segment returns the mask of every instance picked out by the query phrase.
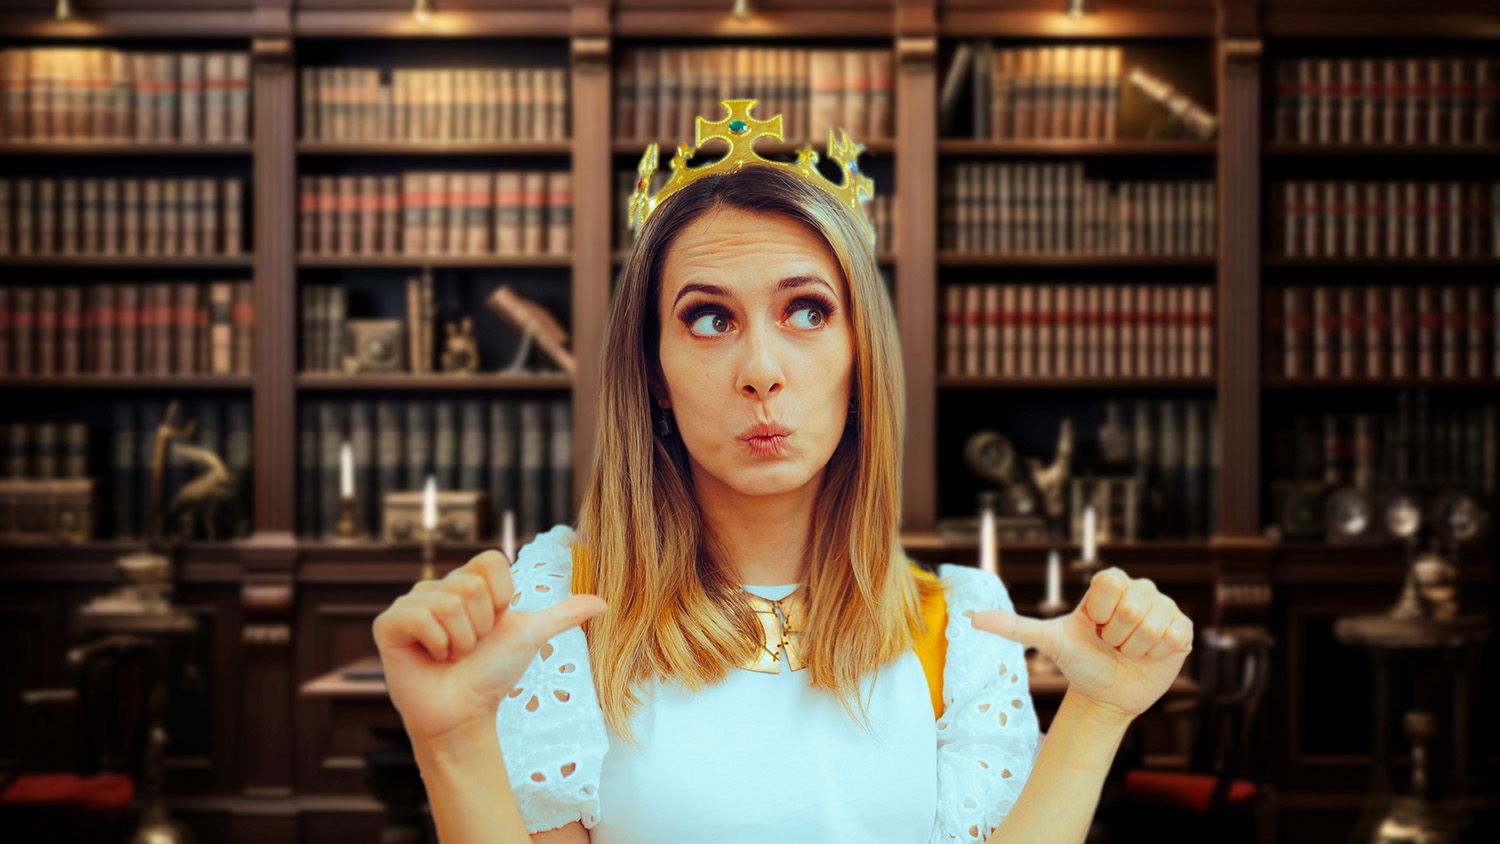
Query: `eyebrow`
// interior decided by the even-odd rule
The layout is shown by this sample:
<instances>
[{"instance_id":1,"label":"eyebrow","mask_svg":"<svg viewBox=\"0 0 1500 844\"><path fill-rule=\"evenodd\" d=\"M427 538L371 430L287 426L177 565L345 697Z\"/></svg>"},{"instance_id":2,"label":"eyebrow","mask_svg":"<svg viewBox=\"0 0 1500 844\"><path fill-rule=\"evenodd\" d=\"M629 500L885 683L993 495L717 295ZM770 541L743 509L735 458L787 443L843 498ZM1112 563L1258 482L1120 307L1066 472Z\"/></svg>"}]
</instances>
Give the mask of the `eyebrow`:
<instances>
[{"instance_id":1,"label":"eyebrow","mask_svg":"<svg viewBox=\"0 0 1500 844\"><path fill-rule=\"evenodd\" d=\"M818 275L805 274L784 278L777 283L774 289L775 294L789 290L814 285L824 285L837 299L837 294L829 283ZM699 291L709 295L726 296L730 295L728 290L720 286L701 283L689 283L680 288L673 302L673 308L684 295L694 291Z\"/></svg>"}]
</instances>

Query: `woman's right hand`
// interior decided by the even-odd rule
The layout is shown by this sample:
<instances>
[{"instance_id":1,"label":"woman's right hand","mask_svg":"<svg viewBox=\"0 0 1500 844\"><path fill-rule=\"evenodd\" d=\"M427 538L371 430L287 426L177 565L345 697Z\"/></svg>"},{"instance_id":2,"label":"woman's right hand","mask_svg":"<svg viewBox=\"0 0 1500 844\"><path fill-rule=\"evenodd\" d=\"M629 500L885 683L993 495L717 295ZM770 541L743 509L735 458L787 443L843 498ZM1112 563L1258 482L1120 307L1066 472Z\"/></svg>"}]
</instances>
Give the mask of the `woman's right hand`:
<instances>
[{"instance_id":1,"label":"woman's right hand","mask_svg":"<svg viewBox=\"0 0 1500 844\"><path fill-rule=\"evenodd\" d=\"M608 609L602 598L589 594L573 595L541 611L525 612L510 608L515 591L507 558L501 552L488 549L440 579L420 581L375 618L373 628L391 701L399 712L412 742L436 739L483 719L494 720L500 700L511 690L542 645L560 633Z\"/></svg>"}]
</instances>

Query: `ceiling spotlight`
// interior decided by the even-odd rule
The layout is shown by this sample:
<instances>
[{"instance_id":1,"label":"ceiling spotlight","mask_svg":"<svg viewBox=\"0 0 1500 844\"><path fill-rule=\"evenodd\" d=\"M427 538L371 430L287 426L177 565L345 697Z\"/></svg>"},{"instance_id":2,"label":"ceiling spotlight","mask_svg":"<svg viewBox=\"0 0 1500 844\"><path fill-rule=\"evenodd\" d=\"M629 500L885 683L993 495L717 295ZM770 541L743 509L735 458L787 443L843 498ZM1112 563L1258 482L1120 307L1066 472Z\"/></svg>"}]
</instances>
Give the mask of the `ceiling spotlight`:
<instances>
[{"instance_id":1,"label":"ceiling spotlight","mask_svg":"<svg viewBox=\"0 0 1500 844\"><path fill-rule=\"evenodd\" d=\"M732 11L733 16L741 21L746 20L752 15L749 5L749 0L734 0Z\"/></svg>"},{"instance_id":2,"label":"ceiling spotlight","mask_svg":"<svg viewBox=\"0 0 1500 844\"><path fill-rule=\"evenodd\" d=\"M414 0L412 10L412 14L417 23L422 24L426 24L431 18L433 11L432 12L431 0Z\"/></svg>"},{"instance_id":3,"label":"ceiling spotlight","mask_svg":"<svg viewBox=\"0 0 1500 844\"><path fill-rule=\"evenodd\" d=\"M55 20L64 21L72 19L72 10L70 0L56 0L54 11Z\"/></svg>"}]
</instances>

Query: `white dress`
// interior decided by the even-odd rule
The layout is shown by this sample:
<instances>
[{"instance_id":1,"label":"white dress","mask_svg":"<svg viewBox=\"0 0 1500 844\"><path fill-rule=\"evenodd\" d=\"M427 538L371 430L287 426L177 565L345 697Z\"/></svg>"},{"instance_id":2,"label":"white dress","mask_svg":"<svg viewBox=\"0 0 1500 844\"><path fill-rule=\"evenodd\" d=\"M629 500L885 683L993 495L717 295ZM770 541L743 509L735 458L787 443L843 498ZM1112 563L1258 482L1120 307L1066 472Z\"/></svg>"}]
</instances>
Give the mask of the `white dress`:
<instances>
[{"instance_id":1,"label":"white dress","mask_svg":"<svg viewBox=\"0 0 1500 844\"><path fill-rule=\"evenodd\" d=\"M576 626L552 638L550 655L538 654L497 711L497 726L510 782L529 833L581 820L595 844L658 844L662 842L741 844L859 841L928 844L983 841L1013 806L1034 762L1039 737L1021 645L970 626L966 612L1013 605L1000 579L972 567L944 564L937 570L945 585L948 611L943 717L934 721L929 689L915 650L870 676L861 688L874 729L866 734L849 718L836 698L809 686L807 670L792 672L784 660L778 675L733 668L725 681L694 693L675 681L648 684L630 722L640 746L634 749L607 731L591 679L584 633ZM521 611L537 611L570 595L573 529L560 523L522 548L511 568ZM745 587L760 596L776 600L793 591L794 585Z\"/></svg>"}]
</instances>

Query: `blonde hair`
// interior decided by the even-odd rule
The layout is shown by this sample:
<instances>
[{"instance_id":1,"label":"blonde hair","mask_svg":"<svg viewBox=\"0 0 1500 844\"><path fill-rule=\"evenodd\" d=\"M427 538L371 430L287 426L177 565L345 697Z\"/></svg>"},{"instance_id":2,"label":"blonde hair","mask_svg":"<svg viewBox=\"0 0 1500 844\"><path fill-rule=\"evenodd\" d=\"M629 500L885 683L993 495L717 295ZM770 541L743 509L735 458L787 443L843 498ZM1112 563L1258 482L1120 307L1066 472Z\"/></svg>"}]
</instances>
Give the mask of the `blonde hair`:
<instances>
[{"instance_id":1,"label":"blonde hair","mask_svg":"<svg viewBox=\"0 0 1500 844\"><path fill-rule=\"evenodd\" d=\"M762 628L702 517L693 492L688 456L680 436L658 437L653 430L654 397L666 397L658 352L660 283L667 250L682 229L708 211L722 207L782 215L803 222L825 239L843 272L849 290L845 309L854 338L853 389L858 414L831 455L817 498L809 555L806 654L810 683L837 696L852 719L868 731L868 713L858 685L860 678L911 650L926 628L920 607L939 582L916 577L899 541L904 379L896 320L873 254L850 210L819 188L772 167L752 165L735 172L701 178L664 201L646 221L621 272L613 298L602 355L595 458L580 510L574 553L574 589L603 597L610 609L583 624L599 700L609 729L635 746L628 719L641 701L635 686L650 678L674 678L695 691L721 680L748 657L763 639Z\"/></svg>"}]
</instances>

